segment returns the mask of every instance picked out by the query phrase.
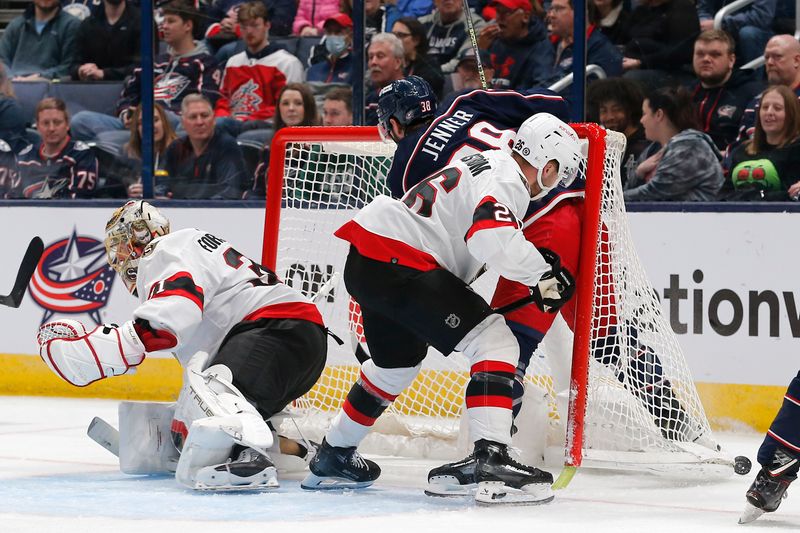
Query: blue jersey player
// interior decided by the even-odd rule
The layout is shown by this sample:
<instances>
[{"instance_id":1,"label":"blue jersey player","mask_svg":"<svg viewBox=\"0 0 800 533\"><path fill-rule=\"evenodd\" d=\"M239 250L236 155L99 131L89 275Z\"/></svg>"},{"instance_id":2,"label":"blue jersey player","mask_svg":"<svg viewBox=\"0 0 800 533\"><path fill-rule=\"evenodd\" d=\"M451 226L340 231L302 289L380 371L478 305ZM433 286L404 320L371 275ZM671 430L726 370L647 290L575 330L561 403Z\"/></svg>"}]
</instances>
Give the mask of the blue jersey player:
<instances>
[{"instance_id":1,"label":"blue jersey player","mask_svg":"<svg viewBox=\"0 0 800 533\"><path fill-rule=\"evenodd\" d=\"M757 459L762 467L746 494L746 508L739 522L744 524L753 521L765 512L775 512L786 495L787 488L797 477L800 466L800 372L790 383L780 409L770 427L762 444L759 449Z\"/></svg>"},{"instance_id":2,"label":"blue jersey player","mask_svg":"<svg viewBox=\"0 0 800 533\"><path fill-rule=\"evenodd\" d=\"M513 91L494 91L476 90L457 97L449 107L437 115L435 96L425 81L415 76L410 76L384 87L379 96L379 129L384 137L391 137L398 145L387 180L393 196L399 197L428 176L455 160L485 150L506 149L516 130L529 117L538 113L548 113L566 122L568 114L566 101L547 89L532 89L523 94ZM717 445L692 423L672 391L670 381L664 378L658 356L644 345L626 365L618 364L621 356L617 342L603 343L603 337L611 339L618 333L612 316L595 344L594 357L612 368L626 368L617 372L617 377L648 409L665 438L670 440L695 442L717 450ZM541 187L541 193L532 199L523 222L525 237L539 249L554 255L561 266L576 279L584 206L585 180L576 178L569 187ZM514 414L520 411L524 387L522 379L531 357L554 321L555 315L527 305L504 315L520 346L520 358L514 390ZM459 495L473 489L471 474L475 461L469 458L430 471L428 492L438 495ZM490 304L496 308L520 299L528 293L528 288L501 277ZM574 299L562 306L561 314L570 328L574 329L575 311Z\"/></svg>"}]
</instances>

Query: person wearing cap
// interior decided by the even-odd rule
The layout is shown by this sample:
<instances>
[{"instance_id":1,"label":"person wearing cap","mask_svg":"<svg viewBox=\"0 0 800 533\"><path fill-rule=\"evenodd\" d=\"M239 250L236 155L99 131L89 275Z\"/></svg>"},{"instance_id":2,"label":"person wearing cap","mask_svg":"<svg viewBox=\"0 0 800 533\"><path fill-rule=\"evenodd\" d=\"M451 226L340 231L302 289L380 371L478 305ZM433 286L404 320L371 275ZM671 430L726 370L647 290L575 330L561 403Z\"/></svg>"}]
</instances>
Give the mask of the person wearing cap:
<instances>
[{"instance_id":1,"label":"person wearing cap","mask_svg":"<svg viewBox=\"0 0 800 533\"><path fill-rule=\"evenodd\" d=\"M440 103L439 110L445 110L450 106L456 97L474 90L483 88L480 78L474 48L470 47L462 51L457 58L457 64L453 78L453 86L454 90L446 95ZM479 57L484 70L484 76L488 83L494 77L494 71L491 65L491 60L488 51L480 50Z\"/></svg>"},{"instance_id":2,"label":"person wearing cap","mask_svg":"<svg viewBox=\"0 0 800 533\"><path fill-rule=\"evenodd\" d=\"M550 85L558 81L572 72L574 35L574 12L572 0L552 0L547 13L547 20L555 53L555 58L552 75L545 85ZM591 24L587 27L586 52L586 65L597 65L602 68L607 77L616 77L622 75L622 56L620 52L602 32L597 30L595 24Z\"/></svg>"},{"instance_id":3,"label":"person wearing cap","mask_svg":"<svg viewBox=\"0 0 800 533\"><path fill-rule=\"evenodd\" d=\"M323 27L325 34L323 42L326 52L324 59L311 65L307 72L307 81L314 82L351 84L352 80L352 34L353 22L347 14L339 13L325 20Z\"/></svg>"},{"instance_id":4,"label":"person wearing cap","mask_svg":"<svg viewBox=\"0 0 800 533\"><path fill-rule=\"evenodd\" d=\"M244 131L255 129L263 129L269 127L267 122L275 113L277 96L286 83L302 82L304 75L302 63L295 57L278 45L269 42L268 35L270 24L267 9L263 2L256 0L241 5L238 11L238 19L246 49L230 58L226 64L220 91L221 95L216 104L217 127L234 137Z\"/></svg>"},{"instance_id":5,"label":"person wearing cap","mask_svg":"<svg viewBox=\"0 0 800 533\"><path fill-rule=\"evenodd\" d=\"M297 11L293 25L293 34L301 36L318 36L323 33L325 24L329 18L334 17L341 11L340 8L339 0L299 0L297 6Z\"/></svg>"},{"instance_id":6,"label":"person wearing cap","mask_svg":"<svg viewBox=\"0 0 800 533\"><path fill-rule=\"evenodd\" d=\"M496 9L496 17L495 22L486 26L480 31L478 39L479 47L490 52L495 75L491 85L497 89L507 89L524 90L541 84L551 76L554 62L554 54L552 46L548 40L545 25L537 18L531 18L532 8L530 0L491 0L490 5Z\"/></svg>"},{"instance_id":7,"label":"person wearing cap","mask_svg":"<svg viewBox=\"0 0 800 533\"><path fill-rule=\"evenodd\" d=\"M435 10L429 15L419 18L419 22L425 27L429 48L429 55L435 58L444 73L451 73L455 72L459 62L459 55L471 48L471 42L468 34L466 17L461 0L434 0ZM486 26L485 20L471 12L476 34Z\"/></svg>"}]
</instances>

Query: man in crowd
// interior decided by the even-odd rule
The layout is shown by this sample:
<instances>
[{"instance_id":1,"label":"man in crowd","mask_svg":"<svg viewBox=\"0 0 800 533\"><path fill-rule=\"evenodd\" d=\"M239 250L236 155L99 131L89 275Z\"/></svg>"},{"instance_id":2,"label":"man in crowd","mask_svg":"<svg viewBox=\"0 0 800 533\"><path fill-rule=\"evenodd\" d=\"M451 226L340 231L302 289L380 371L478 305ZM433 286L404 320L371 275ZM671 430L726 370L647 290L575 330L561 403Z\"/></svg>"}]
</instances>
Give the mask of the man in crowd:
<instances>
[{"instance_id":1,"label":"man in crowd","mask_svg":"<svg viewBox=\"0 0 800 533\"><path fill-rule=\"evenodd\" d=\"M752 71L733 70L736 59L733 40L724 30L711 30L703 31L694 43L693 68L697 78L691 89L702 130L710 136L718 148L723 151L736 139L741 118L747 105L763 88L763 84L755 78Z\"/></svg>"},{"instance_id":2,"label":"man in crowd","mask_svg":"<svg viewBox=\"0 0 800 533\"><path fill-rule=\"evenodd\" d=\"M348 88L334 88L327 92L324 98L322 109L322 120L324 126L349 126L353 125L352 103L352 89Z\"/></svg>"},{"instance_id":3,"label":"man in crowd","mask_svg":"<svg viewBox=\"0 0 800 533\"><path fill-rule=\"evenodd\" d=\"M783 34L772 37L768 42L764 51L765 65L767 80L770 85L784 85L790 88L800 97L800 42L791 35ZM753 133L760 97L756 95L746 107L739 125L739 133L734 144L731 144L730 153L736 145L749 139Z\"/></svg>"},{"instance_id":4,"label":"man in crowd","mask_svg":"<svg viewBox=\"0 0 800 533\"><path fill-rule=\"evenodd\" d=\"M138 7L128 5L127 0L103 0L102 5L94 8L90 17L82 21L76 34L76 64L71 67L71 75L73 79L82 81L121 80L128 76L139 63L140 47L140 17Z\"/></svg>"},{"instance_id":5,"label":"man in crowd","mask_svg":"<svg viewBox=\"0 0 800 533\"><path fill-rule=\"evenodd\" d=\"M445 96L439 104L439 110L446 110L456 97L476 89L484 89L481 81L474 49L470 47L460 52L453 78L453 91ZM493 78L494 74L489 53L484 50L479 50L479 56L484 72L484 77L488 84Z\"/></svg>"},{"instance_id":6,"label":"man in crowd","mask_svg":"<svg viewBox=\"0 0 800 533\"><path fill-rule=\"evenodd\" d=\"M171 198L216 199L237 199L241 197L246 174L243 156L235 140L225 133L215 129L213 105L204 95L192 94L185 97L182 102L181 121L186 134L173 142L167 150L165 169L168 175L162 183L157 183L157 195Z\"/></svg>"},{"instance_id":7,"label":"man in crowd","mask_svg":"<svg viewBox=\"0 0 800 533\"><path fill-rule=\"evenodd\" d=\"M307 82L339 83L351 84L352 80L353 69L352 46L352 35L353 23L350 17L342 12L327 19L324 23L324 46L326 50L325 58L311 65L307 73Z\"/></svg>"},{"instance_id":8,"label":"man in crowd","mask_svg":"<svg viewBox=\"0 0 800 533\"><path fill-rule=\"evenodd\" d=\"M70 121L65 102L56 98L46 98L38 104L36 111L36 127L42 139L41 143L29 145L20 152L18 161L20 177L19 184L9 195L16 198L91 198L94 194L98 177L98 163L90 148L82 142L71 139L69 135Z\"/></svg>"},{"instance_id":9,"label":"man in crowd","mask_svg":"<svg viewBox=\"0 0 800 533\"><path fill-rule=\"evenodd\" d=\"M470 13L465 13L463 8L464 4L461 0L434 0L435 9L431 14L423 16L419 20L425 26L429 43L429 54L434 57L441 67L443 73L450 73L455 71L458 66L460 54L472 48L468 34L466 16L472 16L474 27L477 35L487 24L482 18Z\"/></svg>"},{"instance_id":10,"label":"man in crowd","mask_svg":"<svg viewBox=\"0 0 800 533\"><path fill-rule=\"evenodd\" d=\"M485 49L490 52L495 75L491 85L497 89L507 89L524 90L538 85L550 78L554 59L553 48L547 38L547 33L543 23L537 18L531 18L532 6L529 0L492 0L490 5L496 8L496 20L482 29L478 39L480 49Z\"/></svg>"},{"instance_id":11,"label":"man in crowd","mask_svg":"<svg viewBox=\"0 0 800 533\"><path fill-rule=\"evenodd\" d=\"M218 122L218 126L234 137L243 131L254 129L262 129L267 127L266 120L275 115L278 95L287 82L301 82L303 78L303 67L299 60L284 49L275 44L269 43L268 34L270 26L268 8L259 0L242 4L238 10L238 19L246 49L230 58L226 65L220 91L221 95L216 104L215 112Z\"/></svg>"},{"instance_id":12,"label":"man in crowd","mask_svg":"<svg viewBox=\"0 0 800 533\"><path fill-rule=\"evenodd\" d=\"M589 88L587 98L588 103L594 117L590 120L595 120L600 124L610 130L625 134L627 140L625 152L622 159L621 178L623 186L627 181L627 175L635 170L638 157L651 144L645 137L644 129L641 123L643 95L639 84L633 81L622 78L608 78L595 81Z\"/></svg>"},{"instance_id":13,"label":"man in crowd","mask_svg":"<svg viewBox=\"0 0 800 533\"><path fill-rule=\"evenodd\" d=\"M553 71L550 79L543 85L551 85L572 72L574 35L574 18L575 14L571 0L552 0L547 15L555 56ZM622 56L620 52L603 33L590 25L587 29L586 50L586 64L597 65L602 68L607 77L616 77L622 75Z\"/></svg>"},{"instance_id":14,"label":"man in crowd","mask_svg":"<svg viewBox=\"0 0 800 533\"><path fill-rule=\"evenodd\" d=\"M402 42L394 35L390 33L379 33L373 37L368 50L368 66L370 82L370 89L366 96L366 107L365 124L370 125L378 125L377 111L378 96L382 88L397 80L402 79L404 75L403 71L405 54Z\"/></svg>"},{"instance_id":15,"label":"man in crowd","mask_svg":"<svg viewBox=\"0 0 800 533\"><path fill-rule=\"evenodd\" d=\"M81 21L62 10L59 0L33 0L22 15L12 20L6 28L0 40L0 59L8 68L15 80L56 79L68 75L70 68L75 61L75 37Z\"/></svg>"},{"instance_id":16,"label":"man in crowd","mask_svg":"<svg viewBox=\"0 0 800 533\"><path fill-rule=\"evenodd\" d=\"M189 93L201 93L214 103L219 96L219 85L221 74L216 62L203 45L194 41L193 34L196 22L196 12L189 0L175 0L162 7L164 18L160 27L164 42L169 45L168 53L157 56L153 65L154 83L154 98L167 110L167 117L175 129L180 125L181 100ZM83 111L76 114L72 122L72 132L76 139L93 140L101 131L128 129L134 108L140 103L141 89L141 68L136 68L132 75L128 77L117 105L117 117L90 111Z\"/></svg>"}]
</instances>

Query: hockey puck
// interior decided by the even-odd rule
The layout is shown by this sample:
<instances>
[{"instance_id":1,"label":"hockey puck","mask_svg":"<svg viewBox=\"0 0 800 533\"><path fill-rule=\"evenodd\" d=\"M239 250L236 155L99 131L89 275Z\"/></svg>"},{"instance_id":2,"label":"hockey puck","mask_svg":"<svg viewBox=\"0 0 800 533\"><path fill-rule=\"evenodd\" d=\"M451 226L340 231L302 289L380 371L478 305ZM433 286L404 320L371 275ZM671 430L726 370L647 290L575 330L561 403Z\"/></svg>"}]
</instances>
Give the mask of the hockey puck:
<instances>
[{"instance_id":1,"label":"hockey puck","mask_svg":"<svg viewBox=\"0 0 800 533\"><path fill-rule=\"evenodd\" d=\"M745 475L749 473L751 469L752 465L751 461L747 457L743 456L736 456L734 460L734 469L735 473L741 475Z\"/></svg>"}]
</instances>

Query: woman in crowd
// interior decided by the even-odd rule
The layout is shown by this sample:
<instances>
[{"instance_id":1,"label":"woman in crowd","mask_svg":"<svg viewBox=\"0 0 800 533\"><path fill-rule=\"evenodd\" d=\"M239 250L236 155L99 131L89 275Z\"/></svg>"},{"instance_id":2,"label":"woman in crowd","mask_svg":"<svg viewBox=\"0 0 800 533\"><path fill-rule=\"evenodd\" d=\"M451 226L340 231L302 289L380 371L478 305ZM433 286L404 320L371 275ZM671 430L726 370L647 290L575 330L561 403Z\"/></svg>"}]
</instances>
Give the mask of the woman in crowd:
<instances>
[{"instance_id":1,"label":"woman in crowd","mask_svg":"<svg viewBox=\"0 0 800 533\"><path fill-rule=\"evenodd\" d=\"M709 136L697 129L697 120L691 100L691 95L684 89L663 88L651 92L643 101L641 122L644 128L646 138L653 143L640 155L636 171L629 175L624 195L625 201L714 201L724 181L721 164L721 155Z\"/></svg>"},{"instance_id":2,"label":"woman in crowd","mask_svg":"<svg viewBox=\"0 0 800 533\"><path fill-rule=\"evenodd\" d=\"M403 17L394 22L391 32L400 39L403 44L406 63L404 70L405 76L416 75L426 80L431 86L439 99L441 99L444 85L444 77L440 65L427 55L429 45L425 27L415 17Z\"/></svg>"},{"instance_id":3,"label":"woman in crowd","mask_svg":"<svg viewBox=\"0 0 800 533\"><path fill-rule=\"evenodd\" d=\"M141 198L143 189L141 181L142 141L142 108L140 103L135 109L130 126L130 141L123 146L123 155L128 159L128 166L134 169L133 173L123 177L122 181L126 188L128 196L132 198ZM156 177L162 169L163 171L166 160L164 156L168 147L177 137L161 105L155 102L154 107L153 128L154 150L154 166Z\"/></svg>"},{"instance_id":4,"label":"woman in crowd","mask_svg":"<svg viewBox=\"0 0 800 533\"><path fill-rule=\"evenodd\" d=\"M800 196L800 117L800 104L794 92L786 86L775 85L768 88L762 93L757 115L754 133L751 139L735 148L731 157L730 171L721 194L721 199L732 200L756 200L779 201L797 200Z\"/></svg>"},{"instance_id":5,"label":"woman in crowd","mask_svg":"<svg viewBox=\"0 0 800 533\"><path fill-rule=\"evenodd\" d=\"M309 87L302 83L290 83L285 85L278 95L277 111L274 118L275 134L284 127L295 126L314 126L320 124L317 108L313 94ZM255 171L253 187L245 194L245 198L264 198L266 193L266 186L270 153L269 147L265 145L258 165Z\"/></svg>"}]
</instances>

